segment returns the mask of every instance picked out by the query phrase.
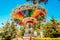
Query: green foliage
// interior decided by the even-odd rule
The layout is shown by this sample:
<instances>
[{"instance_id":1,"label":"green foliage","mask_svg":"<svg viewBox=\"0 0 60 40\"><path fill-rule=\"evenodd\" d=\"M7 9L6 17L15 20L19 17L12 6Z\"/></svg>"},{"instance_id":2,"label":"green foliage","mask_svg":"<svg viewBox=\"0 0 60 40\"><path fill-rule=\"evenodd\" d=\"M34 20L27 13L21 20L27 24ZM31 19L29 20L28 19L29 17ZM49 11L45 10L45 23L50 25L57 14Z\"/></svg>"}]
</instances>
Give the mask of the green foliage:
<instances>
[{"instance_id":1,"label":"green foliage","mask_svg":"<svg viewBox=\"0 0 60 40\"><path fill-rule=\"evenodd\" d=\"M54 38L60 37L60 29L59 31L60 26L59 28L58 26L60 22L58 22L58 21L53 18L55 17L52 17L52 19L44 25L47 26L45 28L45 32L44 33L45 37L49 37Z\"/></svg>"},{"instance_id":2,"label":"green foliage","mask_svg":"<svg viewBox=\"0 0 60 40\"><path fill-rule=\"evenodd\" d=\"M21 32L20 33L21 36L24 36L25 30L22 26L20 29Z\"/></svg>"},{"instance_id":3,"label":"green foliage","mask_svg":"<svg viewBox=\"0 0 60 40\"><path fill-rule=\"evenodd\" d=\"M8 22L7 22L2 29L2 31L4 32L0 33L0 35L2 38L2 40L4 39L5 40L10 40L17 37L18 28L14 25L14 22L11 23L11 24Z\"/></svg>"}]
</instances>

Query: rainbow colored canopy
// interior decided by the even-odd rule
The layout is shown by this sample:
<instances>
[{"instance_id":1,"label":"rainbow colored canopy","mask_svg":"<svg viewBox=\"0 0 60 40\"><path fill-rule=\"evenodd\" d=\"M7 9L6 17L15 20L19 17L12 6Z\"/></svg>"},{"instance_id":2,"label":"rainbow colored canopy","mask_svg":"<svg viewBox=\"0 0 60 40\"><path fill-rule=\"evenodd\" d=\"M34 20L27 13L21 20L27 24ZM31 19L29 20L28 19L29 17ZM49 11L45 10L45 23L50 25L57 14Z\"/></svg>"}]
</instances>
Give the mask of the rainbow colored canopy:
<instances>
[{"instance_id":1,"label":"rainbow colored canopy","mask_svg":"<svg viewBox=\"0 0 60 40\"><path fill-rule=\"evenodd\" d=\"M27 24L28 23L36 24L37 23L41 23L39 22L45 20L46 12L47 11L43 8L39 6L33 6L35 5L31 6L33 5L23 6L25 5L21 6L15 9L12 14L12 19L13 17L14 21L16 21L16 23L20 24L18 25L22 25L22 26Z\"/></svg>"}]
</instances>

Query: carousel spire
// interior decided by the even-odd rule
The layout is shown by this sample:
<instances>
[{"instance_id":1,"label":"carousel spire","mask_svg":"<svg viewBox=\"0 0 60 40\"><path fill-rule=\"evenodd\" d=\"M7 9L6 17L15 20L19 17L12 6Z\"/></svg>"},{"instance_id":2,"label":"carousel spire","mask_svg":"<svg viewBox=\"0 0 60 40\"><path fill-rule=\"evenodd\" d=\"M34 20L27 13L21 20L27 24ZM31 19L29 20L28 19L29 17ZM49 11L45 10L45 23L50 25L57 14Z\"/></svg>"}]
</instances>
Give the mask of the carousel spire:
<instances>
[{"instance_id":1,"label":"carousel spire","mask_svg":"<svg viewBox=\"0 0 60 40\"><path fill-rule=\"evenodd\" d=\"M40 4L42 1L45 5L48 1L49 0L26 0L26 2L30 2L29 1L33 2L33 4Z\"/></svg>"}]
</instances>

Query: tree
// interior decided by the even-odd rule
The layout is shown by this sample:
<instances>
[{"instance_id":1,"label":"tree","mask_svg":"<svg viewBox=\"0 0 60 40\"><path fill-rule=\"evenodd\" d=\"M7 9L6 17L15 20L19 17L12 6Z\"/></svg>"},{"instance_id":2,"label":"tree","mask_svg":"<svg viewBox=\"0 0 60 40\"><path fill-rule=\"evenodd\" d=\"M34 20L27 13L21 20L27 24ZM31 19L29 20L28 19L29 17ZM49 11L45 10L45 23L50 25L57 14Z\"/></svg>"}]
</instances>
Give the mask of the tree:
<instances>
[{"instance_id":1,"label":"tree","mask_svg":"<svg viewBox=\"0 0 60 40\"><path fill-rule=\"evenodd\" d=\"M20 30L20 35L22 38L24 40L23 38L25 31L24 27L21 27Z\"/></svg>"},{"instance_id":2,"label":"tree","mask_svg":"<svg viewBox=\"0 0 60 40\"><path fill-rule=\"evenodd\" d=\"M44 25L46 26L45 29L45 34L44 32L45 37L50 37L55 38L60 37L60 31L58 31L59 29L58 28L58 24L59 24L57 20L53 19L55 18L53 16L52 19Z\"/></svg>"},{"instance_id":3,"label":"tree","mask_svg":"<svg viewBox=\"0 0 60 40\"><path fill-rule=\"evenodd\" d=\"M0 33L2 35L0 35L2 38L2 40L10 40L17 37L18 28L14 25L14 22L11 23L11 24L8 22L7 22L2 29L3 31L4 32Z\"/></svg>"}]
</instances>

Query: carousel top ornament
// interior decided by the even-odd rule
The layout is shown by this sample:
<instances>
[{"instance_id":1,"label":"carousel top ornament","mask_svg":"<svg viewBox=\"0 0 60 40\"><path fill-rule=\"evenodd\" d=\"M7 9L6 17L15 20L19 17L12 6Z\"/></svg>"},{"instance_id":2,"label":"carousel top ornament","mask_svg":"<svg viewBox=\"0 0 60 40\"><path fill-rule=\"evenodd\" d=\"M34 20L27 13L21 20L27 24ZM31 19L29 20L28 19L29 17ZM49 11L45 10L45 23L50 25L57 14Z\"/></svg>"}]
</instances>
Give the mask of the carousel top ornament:
<instances>
[{"instance_id":1,"label":"carousel top ornament","mask_svg":"<svg viewBox=\"0 0 60 40\"><path fill-rule=\"evenodd\" d=\"M27 5L23 5L19 6L12 11L12 15L11 15L14 21L21 26L23 26L27 25L27 23L35 25L44 21L45 21L45 18L47 14L47 12L42 6L38 6L34 4L31 4ZM31 1L29 0L28 0L26 1ZM35 2L37 0L33 1ZM40 1L41 1L42 0L40 0Z\"/></svg>"},{"instance_id":2,"label":"carousel top ornament","mask_svg":"<svg viewBox=\"0 0 60 40\"><path fill-rule=\"evenodd\" d=\"M28 3L30 1L34 3L32 4L40 4L42 2L45 4L47 4L48 0L26 0Z\"/></svg>"}]
</instances>

